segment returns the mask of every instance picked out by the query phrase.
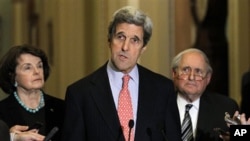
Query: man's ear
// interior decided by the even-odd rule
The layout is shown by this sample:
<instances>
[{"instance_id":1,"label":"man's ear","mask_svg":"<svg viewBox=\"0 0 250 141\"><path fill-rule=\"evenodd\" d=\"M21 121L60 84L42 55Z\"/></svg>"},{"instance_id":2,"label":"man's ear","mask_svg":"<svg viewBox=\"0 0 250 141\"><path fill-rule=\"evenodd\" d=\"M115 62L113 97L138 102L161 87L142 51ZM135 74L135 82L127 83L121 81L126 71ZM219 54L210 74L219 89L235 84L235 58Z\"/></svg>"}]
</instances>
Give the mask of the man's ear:
<instances>
[{"instance_id":1,"label":"man's ear","mask_svg":"<svg viewBox=\"0 0 250 141\"><path fill-rule=\"evenodd\" d=\"M144 47L143 46L140 54L142 55L147 48L147 46Z\"/></svg>"},{"instance_id":2,"label":"man's ear","mask_svg":"<svg viewBox=\"0 0 250 141\"><path fill-rule=\"evenodd\" d=\"M212 73L208 73L206 77L206 81L207 85L209 84L212 76Z\"/></svg>"}]
</instances>

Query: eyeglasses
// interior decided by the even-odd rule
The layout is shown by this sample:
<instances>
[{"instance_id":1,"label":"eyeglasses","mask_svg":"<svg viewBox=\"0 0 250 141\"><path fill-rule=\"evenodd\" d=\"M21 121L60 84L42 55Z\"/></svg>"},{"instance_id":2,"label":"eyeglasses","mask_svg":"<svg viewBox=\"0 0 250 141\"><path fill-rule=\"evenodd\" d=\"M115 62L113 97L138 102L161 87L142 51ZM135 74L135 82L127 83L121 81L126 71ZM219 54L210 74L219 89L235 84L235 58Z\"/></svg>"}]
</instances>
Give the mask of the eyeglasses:
<instances>
[{"instance_id":1,"label":"eyeglasses","mask_svg":"<svg viewBox=\"0 0 250 141\"><path fill-rule=\"evenodd\" d=\"M177 68L178 72L178 79L185 80L192 79L192 75L193 77L193 79L197 81L201 81L205 79L207 75L207 71L206 73L204 70L197 68L192 69L190 66L185 66L187 67Z\"/></svg>"}]
</instances>

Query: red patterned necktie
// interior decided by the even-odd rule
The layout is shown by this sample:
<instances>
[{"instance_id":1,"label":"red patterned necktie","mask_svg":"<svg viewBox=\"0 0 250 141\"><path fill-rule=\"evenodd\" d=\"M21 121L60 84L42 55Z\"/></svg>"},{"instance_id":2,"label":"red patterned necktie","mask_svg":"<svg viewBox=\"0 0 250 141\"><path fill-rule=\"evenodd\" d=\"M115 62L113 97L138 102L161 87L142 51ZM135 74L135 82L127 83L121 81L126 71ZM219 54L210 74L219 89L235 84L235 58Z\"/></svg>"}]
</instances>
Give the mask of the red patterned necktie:
<instances>
[{"instance_id":1,"label":"red patterned necktie","mask_svg":"<svg viewBox=\"0 0 250 141\"><path fill-rule=\"evenodd\" d=\"M118 103L118 114L121 126L122 126L123 134L125 138L126 141L133 141L134 140L133 129L132 127L132 130L129 126L129 121L132 120L133 120L133 113L131 97L128 88L128 84L130 77L129 75L124 75L123 80L122 90L120 91ZM129 139L130 136L130 140Z\"/></svg>"}]
</instances>

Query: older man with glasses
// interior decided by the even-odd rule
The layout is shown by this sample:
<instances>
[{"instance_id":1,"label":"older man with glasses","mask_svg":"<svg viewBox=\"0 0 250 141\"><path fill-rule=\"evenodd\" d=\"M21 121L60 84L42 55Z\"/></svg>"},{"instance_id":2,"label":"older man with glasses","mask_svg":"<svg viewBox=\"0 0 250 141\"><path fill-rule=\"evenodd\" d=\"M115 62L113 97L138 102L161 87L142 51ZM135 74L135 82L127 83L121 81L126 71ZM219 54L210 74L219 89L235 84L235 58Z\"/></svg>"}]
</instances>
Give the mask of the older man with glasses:
<instances>
[{"instance_id":1,"label":"older man with glasses","mask_svg":"<svg viewBox=\"0 0 250 141\"><path fill-rule=\"evenodd\" d=\"M213 70L205 53L198 49L193 48L189 48L181 52L173 58L172 65L172 73L177 95L177 101L182 129L182 141L189 141L193 140L198 141L213 141L220 140L219 133L214 130L220 128L224 130L229 131L226 122L224 121L225 111L232 115L238 108L237 103L232 99L223 95L212 92L208 92L206 89L211 79Z\"/></svg>"}]
</instances>

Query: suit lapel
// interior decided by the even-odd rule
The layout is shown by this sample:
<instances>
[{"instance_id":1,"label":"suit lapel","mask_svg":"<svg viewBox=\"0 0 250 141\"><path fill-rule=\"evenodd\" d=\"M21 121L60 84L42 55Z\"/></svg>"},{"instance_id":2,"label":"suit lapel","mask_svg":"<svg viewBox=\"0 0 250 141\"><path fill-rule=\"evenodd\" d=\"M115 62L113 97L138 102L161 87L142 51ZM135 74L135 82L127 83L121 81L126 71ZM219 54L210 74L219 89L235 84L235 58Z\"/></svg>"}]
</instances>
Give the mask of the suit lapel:
<instances>
[{"instance_id":1,"label":"suit lapel","mask_svg":"<svg viewBox=\"0 0 250 141\"><path fill-rule=\"evenodd\" d=\"M212 112L210 107L209 109L209 105L210 105L205 94L204 93L201 97L200 102L200 104L198 116L197 129L196 140L199 140L201 133L202 130L203 132L206 127L207 129L207 125L210 125L210 121L212 120L209 120L209 117L214 114L212 113L213 111Z\"/></svg>"},{"instance_id":2,"label":"suit lapel","mask_svg":"<svg viewBox=\"0 0 250 141\"><path fill-rule=\"evenodd\" d=\"M111 132L115 135L119 135L121 131L120 126L119 120L117 112L113 98L111 90L109 83L109 81L106 69L106 65L104 65L96 74L91 81L92 81L93 86L91 89L93 98L97 106L107 125L108 126L110 127Z\"/></svg>"},{"instance_id":3,"label":"suit lapel","mask_svg":"<svg viewBox=\"0 0 250 141\"><path fill-rule=\"evenodd\" d=\"M149 123L152 123L151 118L154 115L152 115L154 108L154 107L156 100L155 100L157 96L158 93L152 88L155 88L153 83L151 82L149 76L145 77L144 71L138 64L139 74L139 88L138 107L137 112L136 131L136 136L135 138L137 139L144 135L145 133L145 131L143 130L142 132L142 129L147 129L150 128L149 125L150 127Z\"/></svg>"}]
</instances>

